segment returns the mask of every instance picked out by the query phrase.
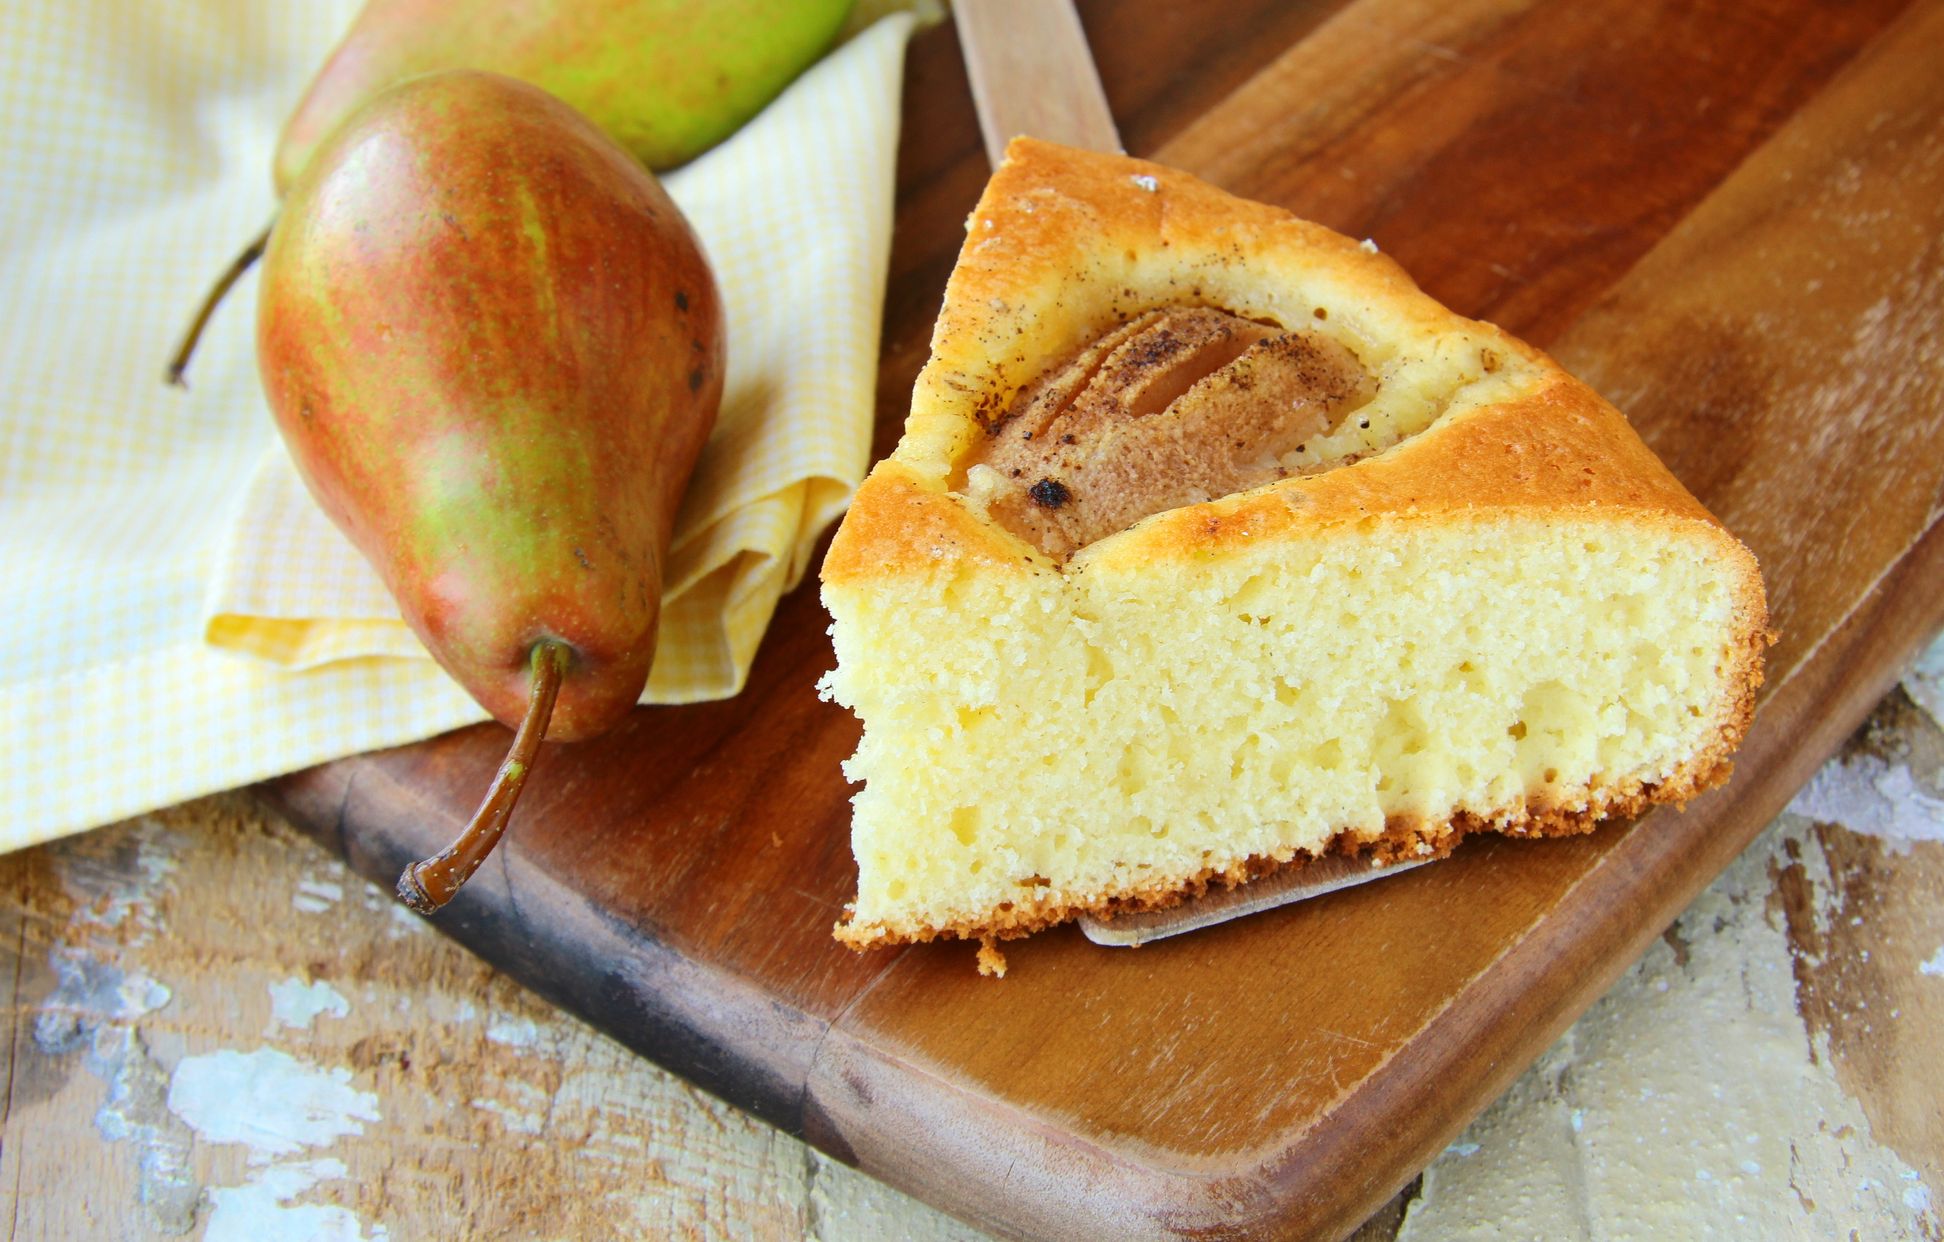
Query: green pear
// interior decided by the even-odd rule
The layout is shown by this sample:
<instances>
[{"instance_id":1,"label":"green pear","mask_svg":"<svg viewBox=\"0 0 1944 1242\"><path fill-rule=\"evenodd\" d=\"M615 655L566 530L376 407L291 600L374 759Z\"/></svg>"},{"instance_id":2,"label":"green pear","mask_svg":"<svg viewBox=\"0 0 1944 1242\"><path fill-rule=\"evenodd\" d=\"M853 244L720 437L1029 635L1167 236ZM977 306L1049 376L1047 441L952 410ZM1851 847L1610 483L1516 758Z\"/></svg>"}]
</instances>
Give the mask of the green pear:
<instances>
[{"instance_id":1,"label":"green pear","mask_svg":"<svg viewBox=\"0 0 1944 1242\"><path fill-rule=\"evenodd\" d=\"M752 117L827 49L850 12L851 0L369 0L288 119L273 157L273 176L279 197L287 194L328 136L364 103L396 83L431 72L467 68L496 72L538 85L582 112L654 170L684 163L719 142ZM203 329L225 294L262 254L268 232L238 255L203 301L166 371L168 383L186 387L187 366Z\"/></svg>"},{"instance_id":2,"label":"green pear","mask_svg":"<svg viewBox=\"0 0 1944 1242\"><path fill-rule=\"evenodd\" d=\"M378 96L332 135L293 184L265 254L258 323L259 366L269 403L301 474L323 508L370 560L432 655L498 720L523 727L510 765L514 797L543 735L570 741L610 728L639 698L653 657L665 559L677 508L720 401L724 361L723 311L710 268L682 215L641 163L580 114L544 91L499 75L458 70L413 79ZM459 883L485 854L481 850L448 859ZM414 904L436 907L442 888L424 882ZM488 798L474 827L511 811Z\"/></svg>"},{"instance_id":3,"label":"green pear","mask_svg":"<svg viewBox=\"0 0 1944 1242\"><path fill-rule=\"evenodd\" d=\"M289 188L325 137L357 107L386 87L413 76L456 67L489 70L537 84L575 107L655 169L673 168L716 144L752 117L829 46L851 8L852 0L457 0L369 0L290 118L275 153L273 171L280 194Z\"/></svg>"}]
</instances>

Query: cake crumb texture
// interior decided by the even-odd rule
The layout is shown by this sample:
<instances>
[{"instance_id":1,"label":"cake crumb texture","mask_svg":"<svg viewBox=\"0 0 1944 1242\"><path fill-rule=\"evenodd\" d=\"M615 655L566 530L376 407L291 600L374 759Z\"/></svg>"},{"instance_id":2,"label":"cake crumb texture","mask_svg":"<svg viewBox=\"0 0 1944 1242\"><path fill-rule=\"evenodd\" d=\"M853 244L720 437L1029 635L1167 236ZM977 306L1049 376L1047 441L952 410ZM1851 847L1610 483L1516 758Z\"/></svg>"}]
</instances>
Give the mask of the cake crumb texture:
<instances>
[{"instance_id":1,"label":"cake crumb texture","mask_svg":"<svg viewBox=\"0 0 1944 1242\"><path fill-rule=\"evenodd\" d=\"M901 444L866 480L833 543L821 575L838 661L822 689L864 721L863 741L850 761L859 894L836 936L855 948L954 935L992 944L1083 913L1154 907L1335 851L1392 859L1444 854L1473 831L1560 836L1719 784L1747 726L1770 632L1755 560L1665 469L1616 410L1534 348L1424 297L1393 262L1329 231L1151 164L1020 140L989 186L954 274ZM994 519L969 467L1028 387L1156 308L1188 305L1327 337L1369 377L1352 417L1331 423L1319 468L1146 516L1071 549L1038 546Z\"/></svg>"}]
</instances>

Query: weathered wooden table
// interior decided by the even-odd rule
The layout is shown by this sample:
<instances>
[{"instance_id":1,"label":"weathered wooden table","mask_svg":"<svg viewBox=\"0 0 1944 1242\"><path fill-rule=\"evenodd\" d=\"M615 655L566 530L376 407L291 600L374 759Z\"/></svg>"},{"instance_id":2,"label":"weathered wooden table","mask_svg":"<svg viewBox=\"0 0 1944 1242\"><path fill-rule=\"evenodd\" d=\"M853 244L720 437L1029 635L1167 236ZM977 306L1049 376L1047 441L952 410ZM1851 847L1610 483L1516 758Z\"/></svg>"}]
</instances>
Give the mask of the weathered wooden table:
<instances>
[{"instance_id":1,"label":"weathered wooden table","mask_svg":"<svg viewBox=\"0 0 1944 1242\"><path fill-rule=\"evenodd\" d=\"M1937 194L1940 179L1940 4L1563 5L1494 0L1222 5L1219 18L1145 1L1083 8L1129 146L1385 242L1441 298L1555 346L1675 449L1674 468L1780 559L1789 667L1808 667L1878 566L1936 520L1935 421L1897 422L1900 410L1939 399ZM24 1236L457 1234L572 1237L665 1232L852 1237L965 1233L965 1229L689 1088L544 1006L391 908L383 896L239 799L217 799L5 861L17 920L7 1121L0 1170ZM1369 1227L1382 1236L1676 1234L1921 1236L1939 1227L1928 1197L1944 1170L1937 1022L1944 983L1937 730L1899 691L1825 774L1607 995ZM913 45L880 405L891 435L982 163L949 28ZM1800 426L1806 393L1837 430L1915 428L1910 445L1873 444L1824 483L1829 512L1813 538L1791 523L1807 497L1794 446L1746 441L1750 427ZM1849 663L1811 681L1846 703L1889 679L1865 626L1842 632ZM1935 581L1903 571L1875 595L1900 644L1939 601ZM814 603L787 600L765 675L816 664ZM392 765L445 798L483 750L477 739ZM721 1048L677 1046L684 1031L734 1032L699 1008L654 1031L663 1060L706 1067ZM1794 308L1758 337L1707 336L1708 311L1732 305L1749 324L1779 297ZM787 693L790 726L829 750L844 739ZM1309 1182L1332 1218L1383 1195ZM1237 1134L1270 1096L1208 1098ZM1721 415L1718 438L1669 434L1698 402ZM497 944L519 948L518 903L493 911ZM700 901L749 902L754 890L686 887ZM757 1103L783 1100L746 1077L723 1085ZM1598 985L1564 982L1548 994L1585 1003ZM1737 422L1735 413L1781 409L1796 423ZM1501 1017L1484 1056L1516 1046ZM1346 1032L1342 1063L1372 1061ZM1883 477L1901 485L1879 504L1867 486ZM1815 704L1792 703L1790 722L1812 725ZM1866 500L1878 518L1842 527ZM1472 1075L1508 1082L1517 1063ZM1910 545L1934 567L1936 538ZM1805 301L1800 278L1830 285Z\"/></svg>"},{"instance_id":2,"label":"weathered wooden table","mask_svg":"<svg viewBox=\"0 0 1944 1242\"><path fill-rule=\"evenodd\" d=\"M204 1236L214 1239L499 1237L970 1238L982 1235L700 1092L535 998L397 908L388 897L241 796L222 796L0 860L8 1053L0 1173L11 1240ZM1944 1162L1944 732L1911 699L1944 713L1944 641L1928 679L1895 691L1797 802L1616 986L1359 1235L1361 1239L1483 1237L1937 1238ZM1791 1193L1777 1196L1761 1172L1779 1168Z\"/></svg>"}]
</instances>

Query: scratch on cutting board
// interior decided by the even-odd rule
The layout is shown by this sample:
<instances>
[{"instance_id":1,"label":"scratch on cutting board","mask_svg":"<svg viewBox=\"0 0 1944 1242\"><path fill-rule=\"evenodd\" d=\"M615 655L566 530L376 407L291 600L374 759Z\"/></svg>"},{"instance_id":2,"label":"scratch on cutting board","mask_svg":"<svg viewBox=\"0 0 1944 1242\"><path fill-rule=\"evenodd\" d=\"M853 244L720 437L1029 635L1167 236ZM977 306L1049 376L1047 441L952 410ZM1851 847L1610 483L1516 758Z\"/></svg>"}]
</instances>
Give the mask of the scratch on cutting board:
<instances>
[{"instance_id":1,"label":"scratch on cutting board","mask_svg":"<svg viewBox=\"0 0 1944 1242\"><path fill-rule=\"evenodd\" d=\"M1317 1034L1372 1049L1380 1049L1382 1045L1332 1029L1318 1028Z\"/></svg>"}]
</instances>

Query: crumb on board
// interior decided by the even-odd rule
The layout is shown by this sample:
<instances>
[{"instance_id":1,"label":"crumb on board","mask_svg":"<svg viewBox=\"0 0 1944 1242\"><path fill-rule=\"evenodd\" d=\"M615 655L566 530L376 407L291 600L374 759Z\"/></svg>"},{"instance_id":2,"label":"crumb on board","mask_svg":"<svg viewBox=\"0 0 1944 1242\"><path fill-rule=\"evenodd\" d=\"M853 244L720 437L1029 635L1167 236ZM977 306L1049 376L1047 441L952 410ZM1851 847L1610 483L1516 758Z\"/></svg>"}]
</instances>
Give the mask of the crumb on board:
<instances>
[{"instance_id":1,"label":"crumb on board","mask_svg":"<svg viewBox=\"0 0 1944 1242\"><path fill-rule=\"evenodd\" d=\"M979 973L984 976L1003 978L1007 970L1006 959L998 947L997 940L992 937L981 938L976 960Z\"/></svg>"}]
</instances>

